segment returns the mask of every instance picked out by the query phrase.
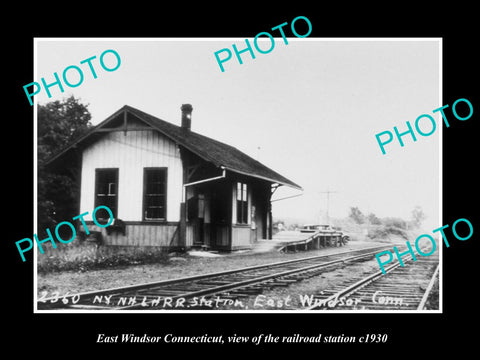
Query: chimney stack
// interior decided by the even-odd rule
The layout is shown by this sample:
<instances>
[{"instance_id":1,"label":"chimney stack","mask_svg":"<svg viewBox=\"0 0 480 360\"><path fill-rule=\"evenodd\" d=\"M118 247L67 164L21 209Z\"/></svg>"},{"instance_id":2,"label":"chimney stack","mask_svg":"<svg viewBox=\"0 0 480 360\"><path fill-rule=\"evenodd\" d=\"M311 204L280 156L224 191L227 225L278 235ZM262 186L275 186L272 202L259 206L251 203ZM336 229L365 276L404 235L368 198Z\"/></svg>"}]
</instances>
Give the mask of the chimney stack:
<instances>
[{"instance_id":1,"label":"chimney stack","mask_svg":"<svg viewBox=\"0 0 480 360\"><path fill-rule=\"evenodd\" d=\"M182 113L181 124L182 129L190 130L191 128L191 117L193 108L191 104L182 104L181 109Z\"/></svg>"}]
</instances>

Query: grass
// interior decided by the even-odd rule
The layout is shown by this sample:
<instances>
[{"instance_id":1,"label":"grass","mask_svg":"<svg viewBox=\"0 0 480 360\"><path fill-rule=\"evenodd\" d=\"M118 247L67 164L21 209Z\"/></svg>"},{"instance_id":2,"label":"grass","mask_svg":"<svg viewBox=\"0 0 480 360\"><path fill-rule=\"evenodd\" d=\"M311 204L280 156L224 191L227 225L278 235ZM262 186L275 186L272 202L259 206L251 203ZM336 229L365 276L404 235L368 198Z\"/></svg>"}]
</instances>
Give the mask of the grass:
<instances>
[{"instance_id":1,"label":"grass","mask_svg":"<svg viewBox=\"0 0 480 360\"><path fill-rule=\"evenodd\" d=\"M37 269L38 273L43 274L61 271L78 271L83 272L91 270L103 269L133 265L159 263L168 261L168 255L166 250L161 248L119 247L98 247L92 244L86 243L60 247L56 249L49 249L43 254L38 253L37 262Z\"/></svg>"},{"instance_id":2,"label":"grass","mask_svg":"<svg viewBox=\"0 0 480 360\"><path fill-rule=\"evenodd\" d=\"M377 245L373 242L350 241L345 249L331 247L306 252L300 251L296 253L269 252L263 253L242 252L226 254L218 257L205 257L193 256L188 253L170 256L164 252L159 252L157 258L150 256L142 250L133 248L118 249L108 260L103 260L102 264L92 264L90 257L94 259L95 249L73 249L68 252L73 259L73 253L80 252L87 254L87 261L82 262L82 257L75 261L76 265L68 264L62 264L64 270L54 271L53 261L60 261L64 262L68 259L66 255L54 254L62 259L60 260L49 259L46 255L38 255L39 268L49 271L38 272L37 292L47 291L50 295L54 290L61 294L82 292L170 279L239 268L310 256L327 254L333 252ZM117 249L112 247L99 248L96 256L101 259L101 254L108 253ZM127 266L119 265L117 259L125 252L132 252L132 254L125 254L122 258L123 263L128 260ZM60 249L52 249L52 254Z\"/></svg>"}]
</instances>

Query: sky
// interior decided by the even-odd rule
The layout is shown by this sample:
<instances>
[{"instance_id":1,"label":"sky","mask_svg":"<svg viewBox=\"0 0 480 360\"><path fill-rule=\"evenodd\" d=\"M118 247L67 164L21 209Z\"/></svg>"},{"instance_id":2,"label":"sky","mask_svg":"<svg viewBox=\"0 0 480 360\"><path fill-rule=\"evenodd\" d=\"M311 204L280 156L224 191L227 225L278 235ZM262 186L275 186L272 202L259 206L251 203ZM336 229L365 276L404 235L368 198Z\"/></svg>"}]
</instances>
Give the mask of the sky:
<instances>
[{"instance_id":1,"label":"sky","mask_svg":"<svg viewBox=\"0 0 480 360\"><path fill-rule=\"evenodd\" d=\"M273 202L274 218L297 218L307 222L324 222L327 208L327 191L331 191L327 210L331 218L348 216L350 207L357 206L364 214L373 213L380 217L399 217L410 219L414 206L421 206L432 229L441 225L440 213L441 209L441 119L431 111L441 106L441 40L436 38L414 39L394 39L288 38L288 45L280 38L276 38L274 49L266 55L254 50L255 60L246 52L241 55L244 64L238 62L234 54L221 71L214 56L215 52L236 44L238 49L245 48L245 38L159 39L46 39L37 38L35 79L38 83L43 76L48 84L54 81L53 72L61 75L66 66L75 65L83 69L84 81L76 88L65 87L63 94L57 87L50 87L51 98L42 90L34 99L41 104L73 95L89 105L93 125L98 124L126 104L180 126L180 106L185 103L193 104L192 130L236 147L301 186L304 192L283 187L274 195L279 198L302 194L293 198ZM375 138L375 134L398 127L401 132L407 130L406 120L414 126L416 118L427 113L437 120L437 130L429 137L417 136L417 142L404 135L405 146L401 147L396 139L386 147L387 154L382 154ZM119 68L111 72L104 71L99 63L100 54L110 49L116 50L122 60ZM93 62L98 78L93 78L87 64L79 63L95 55ZM107 67L116 65L111 53L104 57ZM261 49L269 49L269 39L259 42ZM75 82L75 71L69 71L70 81ZM421 127L426 132L430 125L422 123Z\"/></svg>"}]
</instances>

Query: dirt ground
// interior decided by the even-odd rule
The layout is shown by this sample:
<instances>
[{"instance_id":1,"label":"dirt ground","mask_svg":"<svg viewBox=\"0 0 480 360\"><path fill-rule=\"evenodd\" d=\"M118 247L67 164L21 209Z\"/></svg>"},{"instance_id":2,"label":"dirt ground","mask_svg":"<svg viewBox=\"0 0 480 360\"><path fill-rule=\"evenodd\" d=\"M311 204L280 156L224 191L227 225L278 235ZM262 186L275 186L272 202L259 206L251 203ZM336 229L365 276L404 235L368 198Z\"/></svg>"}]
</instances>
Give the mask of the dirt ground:
<instances>
[{"instance_id":1,"label":"dirt ground","mask_svg":"<svg viewBox=\"0 0 480 360\"><path fill-rule=\"evenodd\" d=\"M333 248L327 248L305 252L283 253L277 251L264 253L242 252L236 252L212 257L194 256L183 254L171 257L167 264L134 265L101 270L95 270L84 272L68 271L44 274L37 274L37 295L45 297L54 296L57 291L59 296L89 291L145 283L169 279L185 277L206 273L221 271L293 259L330 253L339 251L350 250L386 244L382 243L357 241L350 241L345 247ZM337 274L331 276L341 276L340 270Z\"/></svg>"}]
</instances>

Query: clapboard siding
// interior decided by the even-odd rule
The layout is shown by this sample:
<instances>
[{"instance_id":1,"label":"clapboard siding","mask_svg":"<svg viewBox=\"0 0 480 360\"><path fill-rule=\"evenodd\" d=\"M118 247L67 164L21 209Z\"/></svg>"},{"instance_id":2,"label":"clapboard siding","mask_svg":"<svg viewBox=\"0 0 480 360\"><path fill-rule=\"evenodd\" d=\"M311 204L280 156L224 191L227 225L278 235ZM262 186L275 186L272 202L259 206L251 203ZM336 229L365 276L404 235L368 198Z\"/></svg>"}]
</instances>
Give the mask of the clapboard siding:
<instances>
[{"instance_id":1,"label":"clapboard siding","mask_svg":"<svg viewBox=\"0 0 480 360\"><path fill-rule=\"evenodd\" d=\"M251 230L249 226L234 226L236 225L232 226L232 243L231 245L232 249L241 248L249 248L251 245Z\"/></svg>"},{"instance_id":2,"label":"clapboard siding","mask_svg":"<svg viewBox=\"0 0 480 360\"><path fill-rule=\"evenodd\" d=\"M109 133L83 151L82 162L81 197L81 212L87 211L91 213L94 208L95 194L95 168L119 168L118 198L118 218L127 221L141 221L143 208L143 179L145 167L167 167L167 221L179 221L180 205L182 194L182 165L178 148L174 142L155 131L144 130L142 131L129 131L125 133L121 131L117 131ZM87 221L92 217L86 216Z\"/></svg>"},{"instance_id":3,"label":"clapboard siding","mask_svg":"<svg viewBox=\"0 0 480 360\"><path fill-rule=\"evenodd\" d=\"M220 248L225 249L229 249L230 247L230 230L231 226L229 225L216 225L211 227L211 229L210 234L213 241L212 241L214 246Z\"/></svg>"},{"instance_id":4,"label":"clapboard siding","mask_svg":"<svg viewBox=\"0 0 480 360\"><path fill-rule=\"evenodd\" d=\"M92 224L87 225L90 231L99 231L102 233L103 245L114 246L144 246L173 247L180 246L178 235L178 224L169 224L171 223L159 226L154 224L126 224L126 234L124 235L119 232L113 232L109 235L107 235L106 229Z\"/></svg>"}]
</instances>

